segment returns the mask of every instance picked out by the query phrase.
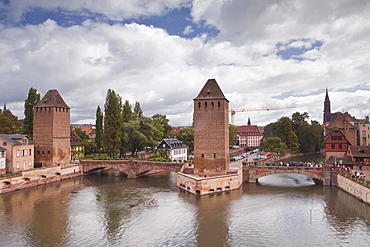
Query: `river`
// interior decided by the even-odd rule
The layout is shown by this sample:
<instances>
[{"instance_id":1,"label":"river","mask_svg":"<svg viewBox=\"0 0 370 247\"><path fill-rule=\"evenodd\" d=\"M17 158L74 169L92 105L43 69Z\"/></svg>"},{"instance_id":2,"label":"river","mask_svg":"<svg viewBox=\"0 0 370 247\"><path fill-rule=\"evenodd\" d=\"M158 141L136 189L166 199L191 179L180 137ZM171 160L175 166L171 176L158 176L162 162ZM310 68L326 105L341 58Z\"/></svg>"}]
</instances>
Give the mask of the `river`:
<instances>
[{"instance_id":1,"label":"river","mask_svg":"<svg viewBox=\"0 0 370 247\"><path fill-rule=\"evenodd\" d=\"M243 184L239 190L215 195L198 197L179 190L176 186L176 173L168 173L151 177L135 179L127 179L118 172L111 172L85 176L0 195L0 246L201 246L331 246L370 246L370 206L356 199L335 187L314 185L310 179L297 174L282 174L261 178L259 184Z\"/></svg>"}]
</instances>

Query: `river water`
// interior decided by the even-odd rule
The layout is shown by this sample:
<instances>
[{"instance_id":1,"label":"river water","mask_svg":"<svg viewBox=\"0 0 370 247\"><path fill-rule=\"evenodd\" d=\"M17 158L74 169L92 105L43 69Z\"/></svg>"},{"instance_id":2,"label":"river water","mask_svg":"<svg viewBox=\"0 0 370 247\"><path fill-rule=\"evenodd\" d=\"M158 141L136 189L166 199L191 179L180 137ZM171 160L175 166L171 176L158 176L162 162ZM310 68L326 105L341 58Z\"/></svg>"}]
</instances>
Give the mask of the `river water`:
<instances>
[{"instance_id":1,"label":"river water","mask_svg":"<svg viewBox=\"0 0 370 247\"><path fill-rule=\"evenodd\" d=\"M176 186L176 173L169 173L146 178L128 179L117 172L111 172L81 177L0 195L0 246L208 246L212 247L227 246L370 246L370 206L356 199L335 187L314 185L309 178L296 174L283 174L270 176L259 179L260 184L243 184L239 190L215 195L198 197L179 190Z\"/></svg>"}]
</instances>

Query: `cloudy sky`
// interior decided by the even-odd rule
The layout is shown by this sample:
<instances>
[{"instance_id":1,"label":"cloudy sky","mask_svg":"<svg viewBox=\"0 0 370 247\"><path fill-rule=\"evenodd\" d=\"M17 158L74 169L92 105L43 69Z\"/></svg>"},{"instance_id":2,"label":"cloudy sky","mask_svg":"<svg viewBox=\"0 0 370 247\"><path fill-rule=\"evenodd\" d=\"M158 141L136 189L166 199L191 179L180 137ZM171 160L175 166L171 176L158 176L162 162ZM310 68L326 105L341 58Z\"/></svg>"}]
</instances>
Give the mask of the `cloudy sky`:
<instances>
[{"instance_id":1,"label":"cloudy sky","mask_svg":"<svg viewBox=\"0 0 370 247\"><path fill-rule=\"evenodd\" d=\"M191 125L194 100L208 78L215 78L229 101L231 109L285 108L268 111L236 112L235 125L245 124L250 116L252 124L264 125L295 112L308 112L311 120L322 122L323 103L327 87L330 96L332 111L348 112L357 118L363 118L370 114L370 1L366 0L146 0L52 0L6 0L0 2L0 105L4 104L21 119L23 115L24 102L31 87L36 88L42 97L49 89L57 89L71 109L71 123L95 123L95 113L98 105L103 107L108 89L112 89L130 103L140 102L145 115L149 117L157 113L167 115L172 126Z\"/></svg>"}]
</instances>

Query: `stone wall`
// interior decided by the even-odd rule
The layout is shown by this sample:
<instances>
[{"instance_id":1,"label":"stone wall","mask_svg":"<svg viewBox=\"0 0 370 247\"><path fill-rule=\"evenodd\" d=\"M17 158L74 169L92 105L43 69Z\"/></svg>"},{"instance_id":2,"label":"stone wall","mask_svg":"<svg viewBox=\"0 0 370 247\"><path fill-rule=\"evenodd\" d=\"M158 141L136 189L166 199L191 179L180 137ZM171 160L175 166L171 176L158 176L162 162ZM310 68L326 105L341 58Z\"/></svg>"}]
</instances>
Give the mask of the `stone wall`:
<instances>
[{"instance_id":1,"label":"stone wall","mask_svg":"<svg viewBox=\"0 0 370 247\"><path fill-rule=\"evenodd\" d=\"M80 165L75 165L77 166L72 166L67 168L63 168L59 166L57 167L39 168L27 171L23 171L20 175L9 177L0 178L0 194L17 190L31 187L58 181L82 175L82 169Z\"/></svg>"},{"instance_id":2,"label":"stone wall","mask_svg":"<svg viewBox=\"0 0 370 247\"><path fill-rule=\"evenodd\" d=\"M243 182L243 174L242 168L240 168L234 172L236 173L226 175L214 176L201 175L187 174L179 172L177 176L177 186L182 189L196 195L204 195L233 190L239 188Z\"/></svg>"},{"instance_id":3,"label":"stone wall","mask_svg":"<svg viewBox=\"0 0 370 247\"><path fill-rule=\"evenodd\" d=\"M367 203L368 204L370 204L370 188L367 187L338 174L337 177L337 187L338 187L343 190L357 198Z\"/></svg>"}]
</instances>

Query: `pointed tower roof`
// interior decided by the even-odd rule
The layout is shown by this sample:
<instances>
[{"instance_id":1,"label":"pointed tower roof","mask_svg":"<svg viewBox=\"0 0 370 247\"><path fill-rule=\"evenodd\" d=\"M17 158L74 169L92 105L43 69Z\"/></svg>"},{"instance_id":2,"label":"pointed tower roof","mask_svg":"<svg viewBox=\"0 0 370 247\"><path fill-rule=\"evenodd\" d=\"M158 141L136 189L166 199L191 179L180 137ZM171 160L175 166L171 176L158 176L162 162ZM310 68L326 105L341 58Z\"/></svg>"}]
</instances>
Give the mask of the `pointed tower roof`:
<instances>
[{"instance_id":1,"label":"pointed tower roof","mask_svg":"<svg viewBox=\"0 0 370 247\"><path fill-rule=\"evenodd\" d=\"M195 99L224 99L228 101L225 97L223 93L215 79L209 79L204 86L198 95Z\"/></svg>"},{"instance_id":2,"label":"pointed tower roof","mask_svg":"<svg viewBox=\"0 0 370 247\"><path fill-rule=\"evenodd\" d=\"M35 107L55 107L68 108L69 110L69 107L65 102L59 93L56 89L52 89L54 90L49 90L45 95L40 101L40 102L35 105Z\"/></svg>"}]
</instances>

